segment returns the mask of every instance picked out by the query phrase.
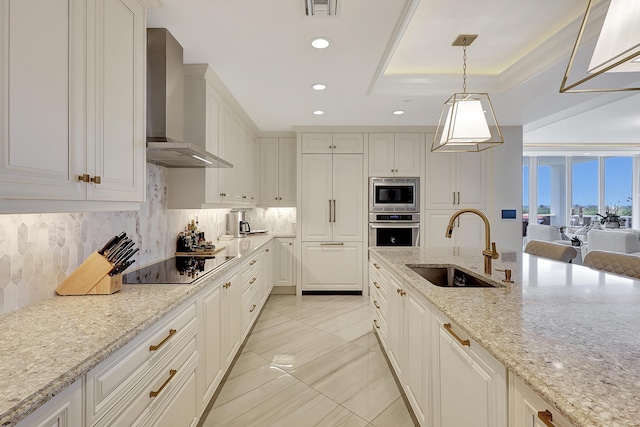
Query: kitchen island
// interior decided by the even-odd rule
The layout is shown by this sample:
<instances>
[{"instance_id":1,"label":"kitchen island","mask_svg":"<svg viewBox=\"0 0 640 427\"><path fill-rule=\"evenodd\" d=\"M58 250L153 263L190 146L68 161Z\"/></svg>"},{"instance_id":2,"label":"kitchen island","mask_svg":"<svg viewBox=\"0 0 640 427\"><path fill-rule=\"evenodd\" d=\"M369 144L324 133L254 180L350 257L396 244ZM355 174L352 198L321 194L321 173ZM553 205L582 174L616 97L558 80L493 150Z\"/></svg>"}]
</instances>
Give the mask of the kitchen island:
<instances>
[{"instance_id":1,"label":"kitchen island","mask_svg":"<svg viewBox=\"0 0 640 427\"><path fill-rule=\"evenodd\" d=\"M400 277L486 350L541 397L554 406L575 426L636 426L640 424L640 282L626 277L603 273L581 266L558 262L524 254L504 253L494 262L492 275L484 275L481 249L455 248L378 248L370 248L370 254L382 260ZM435 286L406 266L459 266L468 273L496 284L496 288L446 288ZM497 269L512 269L513 284L503 283L504 273Z\"/></svg>"},{"instance_id":2,"label":"kitchen island","mask_svg":"<svg viewBox=\"0 0 640 427\"><path fill-rule=\"evenodd\" d=\"M41 406L170 313L263 248L275 236L271 235L256 235L250 237L218 242L226 248L216 255L236 255L235 259L190 285L124 285L121 291L111 295L67 296L57 296L36 304L0 316L0 427L13 425Z\"/></svg>"}]
</instances>

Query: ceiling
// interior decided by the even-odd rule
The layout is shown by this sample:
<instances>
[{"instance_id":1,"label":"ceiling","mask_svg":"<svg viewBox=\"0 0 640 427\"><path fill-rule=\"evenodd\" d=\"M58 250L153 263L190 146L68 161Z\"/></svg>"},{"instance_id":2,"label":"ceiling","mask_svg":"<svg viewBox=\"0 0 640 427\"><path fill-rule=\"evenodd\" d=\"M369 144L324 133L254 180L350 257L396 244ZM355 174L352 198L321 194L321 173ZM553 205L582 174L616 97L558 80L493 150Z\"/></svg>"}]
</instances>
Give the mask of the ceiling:
<instances>
[{"instance_id":1,"label":"ceiling","mask_svg":"<svg viewBox=\"0 0 640 427\"><path fill-rule=\"evenodd\" d=\"M340 0L340 14L336 17L305 17L303 0L164 0L164 5L148 12L147 26L167 28L184 47L184 63L209 63L261 132L291 131L294 127L317 126L428 126L437 124L443 102L451 95L462 90L462 48L450 46L458 34L479 34L478 38L467 50L468 92L489 92L500 125L524 125L525 143L637 143L640 130L639 98L633 92L596 94L559 94L558 91L588 0L459 0L454 3L435 0ZM328 49L314 50L308 42L315 36L325 36L333 42ZM327 89L320 92L311 89L311 84L325 82ZM325 115L315 116L313 110L324 110ZM404 115L392 115L398 109L406 111Z\"/></svg>"}]
</instances>

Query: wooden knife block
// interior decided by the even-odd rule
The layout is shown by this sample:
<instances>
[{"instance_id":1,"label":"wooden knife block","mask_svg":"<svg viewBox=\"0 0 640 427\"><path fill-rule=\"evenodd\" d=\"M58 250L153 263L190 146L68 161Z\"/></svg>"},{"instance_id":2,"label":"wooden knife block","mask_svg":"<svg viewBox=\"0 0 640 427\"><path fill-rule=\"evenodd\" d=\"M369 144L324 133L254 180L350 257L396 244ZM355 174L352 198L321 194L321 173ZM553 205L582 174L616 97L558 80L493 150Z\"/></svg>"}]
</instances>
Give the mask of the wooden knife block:
<instances>
[{"instance_id":1,"label":"wooden knife block","mask_svg":"<svg viewBox=\"0 0 640 427\"><path fill-rule=\"evenodd\" d=\"M56 293L60 295L105 295L112 294L122 289L122 278L121 274L110 276L107 274L113 269L113 265L105 258L96 251L95 251L68 277L57 287Z\"/></svg>"}]
</instances>

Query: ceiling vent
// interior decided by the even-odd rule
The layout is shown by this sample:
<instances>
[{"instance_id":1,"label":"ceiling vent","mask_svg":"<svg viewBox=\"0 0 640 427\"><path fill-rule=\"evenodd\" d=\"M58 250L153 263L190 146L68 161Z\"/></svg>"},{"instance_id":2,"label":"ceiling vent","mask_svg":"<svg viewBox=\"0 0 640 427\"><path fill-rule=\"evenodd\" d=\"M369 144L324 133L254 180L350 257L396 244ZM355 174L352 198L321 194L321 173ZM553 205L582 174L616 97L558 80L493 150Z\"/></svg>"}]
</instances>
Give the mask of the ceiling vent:
<instances>
[{"instance_id":1,"label":"ceiling vent","mask_svg":"<svg viewBox=\"0 0 640 427\"><path fill-rule=\"evenodd\" d=\"M303 4L303 9L306 16L311 17L334 17L339 16L340 8L340 4L341 0L301 0Z\"/></svg>"}]
</instances>

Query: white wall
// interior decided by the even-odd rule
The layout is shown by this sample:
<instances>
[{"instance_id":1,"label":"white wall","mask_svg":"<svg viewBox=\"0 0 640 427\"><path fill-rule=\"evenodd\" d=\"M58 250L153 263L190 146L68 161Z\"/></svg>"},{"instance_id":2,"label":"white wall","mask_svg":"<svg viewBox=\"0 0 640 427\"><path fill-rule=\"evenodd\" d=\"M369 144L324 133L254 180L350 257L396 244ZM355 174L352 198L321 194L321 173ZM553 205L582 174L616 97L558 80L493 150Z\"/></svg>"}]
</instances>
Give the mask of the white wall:
<instances>
[{"instance_id":1,"label":"white wall","mask_svg":"<svg viewBox=\"0 0 640 427\"><path fill-rule=\"evenodd\" d=\"M522 251L522 154L523 136L522 127L509 126L501 128L505 142L500 146L488 150L488 177L487 182L489 186L487 205L488 216L491 224L491 239L496 242L498 252L501 253L505 250ZM502 209L516 209L516 219L501 219L501 213Z\"/></svg>"}]
</instances>

